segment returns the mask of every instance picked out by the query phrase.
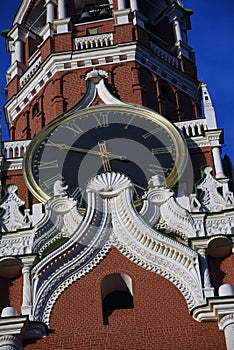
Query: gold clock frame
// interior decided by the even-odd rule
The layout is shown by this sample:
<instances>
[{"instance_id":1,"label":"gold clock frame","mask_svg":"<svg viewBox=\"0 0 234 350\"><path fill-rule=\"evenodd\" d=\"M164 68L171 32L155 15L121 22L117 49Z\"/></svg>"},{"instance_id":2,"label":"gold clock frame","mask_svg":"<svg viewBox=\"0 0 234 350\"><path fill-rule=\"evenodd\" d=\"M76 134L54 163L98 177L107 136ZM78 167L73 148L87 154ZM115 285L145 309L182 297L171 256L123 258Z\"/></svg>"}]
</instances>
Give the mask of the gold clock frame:
<instances>
[{"instance_id":1,"label":"gold clock frame","mask_svg":"<svg viewBox=\"0 0 234 350\"><path fill-rule=\"evenodd\" d=\"M169 135L174 141L176 156L174 166L168 177L166 179L166 185L172 188L178 181L185 169L188 159L188 152L187 147L182 135L180 133L172 123L158 113L148 108L137 105L127 105L124 104L120 105L101 105L87 108L89 112L118 112L129 114L128 113L134 114L137 117L143 118L156 124L165 129ZM33 157L35 152L38 148L57 126L66 121L66 122L75 117L81 118L87 113L87 109L83 109L81 110L66 112L59 116L46 125L34 138L29 145L26 152L23 162L23 174L27 186L30 191L37 200L43 203L47 202L51 197L43 191L33 176Z\"/></svg>"}]
</instances>

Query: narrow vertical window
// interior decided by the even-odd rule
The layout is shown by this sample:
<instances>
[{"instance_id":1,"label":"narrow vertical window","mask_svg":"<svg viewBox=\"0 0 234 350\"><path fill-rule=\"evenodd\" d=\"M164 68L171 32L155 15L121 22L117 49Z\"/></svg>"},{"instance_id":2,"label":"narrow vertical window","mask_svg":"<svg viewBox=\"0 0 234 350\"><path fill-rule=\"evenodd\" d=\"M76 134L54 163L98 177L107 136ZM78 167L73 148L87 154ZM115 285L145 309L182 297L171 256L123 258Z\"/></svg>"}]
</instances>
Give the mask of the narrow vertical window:
<instances>
[{"instance_id":1,"label":"narrow vertical window","mask_svg":"<svg viewBox=\"0 0 234 350\"><path fill-rule=\"evenodd\" d=\"M109 317L115 310L121 310L134 308L133 307L132 279L128 275L120 273L113 273L115 274L110 274L104 277L101 283L102 306L103 312L103 324L107 326Z\"/></svg>"}]
</instances>

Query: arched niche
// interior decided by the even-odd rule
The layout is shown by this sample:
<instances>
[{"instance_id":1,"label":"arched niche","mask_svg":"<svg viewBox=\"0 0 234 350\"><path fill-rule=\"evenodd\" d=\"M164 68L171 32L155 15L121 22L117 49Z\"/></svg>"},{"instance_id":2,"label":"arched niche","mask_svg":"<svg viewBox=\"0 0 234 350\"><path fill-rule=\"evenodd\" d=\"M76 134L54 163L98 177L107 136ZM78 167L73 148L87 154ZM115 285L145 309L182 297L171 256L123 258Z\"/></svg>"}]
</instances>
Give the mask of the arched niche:
<instances>
[{"instance_id":1,"label":"arched niche","mask_svg":"<svg viewBox=\"0 0 234 350\"><path fill-rule=\"evenodd\" d=\"M102 307L103 311L103 323L107 326L109 316L116 310L121 310L133 308L133 296L132 281L131 277L125 274L121 273L114 273L105 276L102 281L101 284Z\"/></svg>"},{"instance_id":2,"label":"arched niche","mask_svg":"<svg viewBox=\"0 0 234 350\"><path fill-rule=\"evenodd\" d=\"M112 16L113 1L111 0L74 0L75 9L76 17L76 22L79 23L89 22L111 18Z\"/></svg>"}]
</instances>

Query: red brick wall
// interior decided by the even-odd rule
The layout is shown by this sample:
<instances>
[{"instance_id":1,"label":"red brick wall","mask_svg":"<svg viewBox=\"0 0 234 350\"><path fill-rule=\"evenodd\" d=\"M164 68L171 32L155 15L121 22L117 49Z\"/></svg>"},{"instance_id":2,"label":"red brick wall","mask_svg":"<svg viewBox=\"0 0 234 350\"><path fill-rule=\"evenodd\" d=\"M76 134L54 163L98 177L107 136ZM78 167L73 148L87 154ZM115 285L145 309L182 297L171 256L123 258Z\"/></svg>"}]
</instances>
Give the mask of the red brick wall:
<instances>
[{"instance_id":1,"label":"red brick wall","mask_svg":"<svg viewBox=\"0 0 234 350\"><path fill-rule=\"evenodd\" d=\"M234 256L232 253L229 257L225 258L213 258L209 256L208 257L212 286L213 285L215 289L215 294L218 295L218 288L219 288L221 284L225 284L225 283L234 285Z\"/></svg>"},{"instance_id":2,"label":"red brick wall","mask_svg":"<svg viewBox=\"0 0 234 350\"><path fill-rule=\"evenodd\" d=\"M72 39L70 31L69 33L63 34L58 34L54 35L54 44L55 50L56 52L68 50L72 50Z\"/></svg>"},{"instance_id":3,"label":"red brick wall","mask_svg":"<svg viewBox=\"0 0 234 350\"><path fill-rule=\"evenodd\" d=\"M109 349L114 350L146 350L166 349L171 350L192 350L196 349L209 350L226 350L223 332L218 330L217 323L199 323L190 316L185 300L177 288L167 280L156 274L148 271L131 262L114 248L103 261L89 274L72 284L60 297L54 307L50 323L51 333L45 338L34 344L27 345L25 349L30 350L42 349L97 350ZM134 309L115 310L109 318L109 325L103 325L100 285L103 278L108 274L121 272L129 275L133 282L133 293Z\"/></svg>"},{"instance_id":4,"label":"red brick wall","mask_svg":"<svg viewBox=\"0 0 234 350\"><path fill-rule=\"evenodd\" d=\"M193 166L194 176L195 182L197 182L201 177L201 168L206 165L207 165L211 166L214 170L213 156L212 158L211 148L209 147L204 147L201 149L202 148L198 148L190 149L190 154Z\"/></svg>"}]
</instances>

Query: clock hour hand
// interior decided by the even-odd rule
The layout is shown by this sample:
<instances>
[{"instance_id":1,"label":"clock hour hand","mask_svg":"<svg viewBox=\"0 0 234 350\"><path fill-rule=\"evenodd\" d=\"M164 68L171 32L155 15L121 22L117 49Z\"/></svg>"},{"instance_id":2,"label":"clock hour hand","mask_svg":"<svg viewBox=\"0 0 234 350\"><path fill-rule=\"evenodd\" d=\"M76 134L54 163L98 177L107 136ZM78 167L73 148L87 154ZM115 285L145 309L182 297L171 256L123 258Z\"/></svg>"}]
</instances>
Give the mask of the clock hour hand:
<instances>
[{"instance_id":1,"label":"clock hour hand","mask_svg":"<svg viewBox=\"0 0 234 350\"><path fill-rule=\"evenodd\" d=\"M68 150L83 153L87 153L99 156L103 156L104 154L112 159L126 160L128 158L124 155L117 155L110 152L95 151L95 150L90 149L82 148L71 146L64 144L53 143L52 141L48 141L47 144L47 146L54 147L58 148L62 150Z\"/></svg>"},{"instance_id":2,"label":"clock hour hand","mask_svg":"<svg viewBox=\"0 0 234 350\"><path fill-rule=\"evenodd\" d=\"M109 157L109 152L107 151L106 142L105 140L101 140L103 141L99 141L98 144L100 151L100 155L102 162L104 171L112 171Z\"/></svg>"}]
</instances>

